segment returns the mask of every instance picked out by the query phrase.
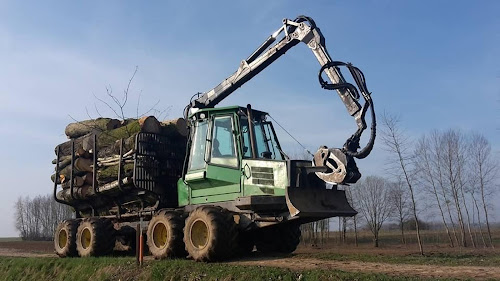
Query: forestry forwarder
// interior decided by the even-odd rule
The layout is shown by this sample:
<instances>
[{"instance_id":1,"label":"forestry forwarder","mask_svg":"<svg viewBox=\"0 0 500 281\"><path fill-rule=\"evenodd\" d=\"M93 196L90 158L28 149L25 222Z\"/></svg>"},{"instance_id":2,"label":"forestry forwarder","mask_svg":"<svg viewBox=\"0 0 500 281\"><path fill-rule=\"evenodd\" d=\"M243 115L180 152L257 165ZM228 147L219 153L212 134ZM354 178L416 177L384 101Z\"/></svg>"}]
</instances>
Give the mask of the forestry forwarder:
<instances>
[{"instance_id":1,"label":"forestry forwarder","mask_svg":"<svg viewBox=\"0 0 500 281\"><path fill-rule=\"evenodd\" d=\"M300 16L293 20L284 19L282 27L272 34L257 50L241 63L237 71L214 88L192 100L184 112L190 130L186 144L161 135L138 133L135 143L133 179L127 181L118 175L117 184L119 191L109 195L105 192L107 187L99 186L94 176L93 184L94 194L90 199L80 199L75 193L71 178L71 200L64 200L56 194L58 184L54 183L54 197L59 202L75 208L76 218L62 222L55 233L55 248L58 256L97 256L109 253L118 241L133 248L135 243L133 225L138 222L148 222L146 234L148 247L154 258L179 257L189 256L198 261L222 260L234 255L252 251L255 245L256 251L289 253L295 250L300 238L300 224L337 216L352 216L357 213L349 204L343 190L337 189L338 185L354 183L361 177L353 158L364 158L371 152L375 138L375 115L372 101L362 72L351 64L331 60L325 46L324 37L311 18ZM313 161L292 160L282 151L272 124L267 118L267 113L247 107L213 107L276 60L288 50L301 42L307 44L321 65L318 77L322 88L336 90L350 115L354 117L358 129L346 142L343 147L330 149L323 145L314 155ZM366 147L359 149L361 133L366 129L365 114L369 108L371 112L371 135ZM347 82L340 71L341 66L347 68L357 86ZM95 140L93 152L94 172L97 165L97 145ZM364 100L363 106L358 102L361 95ZM323 72L331 82L323 80ZM123 153L120 148L120 164Z\"/></svg>"}]
</instances>

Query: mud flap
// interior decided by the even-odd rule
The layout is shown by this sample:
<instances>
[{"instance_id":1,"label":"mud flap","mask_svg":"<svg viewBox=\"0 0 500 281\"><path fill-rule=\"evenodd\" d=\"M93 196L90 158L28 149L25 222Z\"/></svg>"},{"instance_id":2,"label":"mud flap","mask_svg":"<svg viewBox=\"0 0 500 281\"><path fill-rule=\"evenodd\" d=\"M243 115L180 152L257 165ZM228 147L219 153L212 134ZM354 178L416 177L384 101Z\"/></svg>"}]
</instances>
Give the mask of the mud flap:
<instances>
[{"instance_id":1,"label":"mud flap","mask_svg":"<svg viewBox=\"0 0 500 281\"><path fill-rule=\"evenodd\" d=\"M330 217L348 217L356 215L357 213L350 205L347 200L345 193L345 191L341 190L321 188L312 188L286 187L286 201L291 217L327 218Z\"/></svg>"}]
</instances>

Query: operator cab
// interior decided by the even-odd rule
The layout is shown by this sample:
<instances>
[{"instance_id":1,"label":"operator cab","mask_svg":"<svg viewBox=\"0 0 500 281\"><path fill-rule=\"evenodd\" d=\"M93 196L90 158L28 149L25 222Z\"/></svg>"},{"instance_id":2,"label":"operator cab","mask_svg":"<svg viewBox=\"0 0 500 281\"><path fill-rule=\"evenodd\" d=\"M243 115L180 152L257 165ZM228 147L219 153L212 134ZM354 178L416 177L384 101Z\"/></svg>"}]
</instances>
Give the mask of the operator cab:
<instances>
[{"instance_id":1,"label":"operator cab","mask_svg":"<svg viewBox=\"0 0 500 281\"><path fill-rule=\"evenodd\" d=\"M224 107L226 108L208 109L201 110L190 116L191 129L188 171L193 171L202 169L208 164L212 164L221 166L238 168L242 159L281 160L285 160L285 155L282 151L273 126L271 122L267 120L268 113L251 109L249 114L249 108L237 107ZM249 123L249 115L251 116L253 122Z\"/></svg>"},{"instance_id":2,"label":"operator cab","mask_svg":"<svg viewBox=\"0 0 500 281\"><path fill-rule=\"evenodd\" d=\"M285 155L282 151L272 124L267 118L268 113L243 107L233 106L234 107L210 108L198 110L190 115L189 120L191 130L188 143L185 172L179 190L180 198L185 198L184 204L197 204L214 202L246 196L255 195L284 195L288 182Z\"/></svg>"}]
</instances>

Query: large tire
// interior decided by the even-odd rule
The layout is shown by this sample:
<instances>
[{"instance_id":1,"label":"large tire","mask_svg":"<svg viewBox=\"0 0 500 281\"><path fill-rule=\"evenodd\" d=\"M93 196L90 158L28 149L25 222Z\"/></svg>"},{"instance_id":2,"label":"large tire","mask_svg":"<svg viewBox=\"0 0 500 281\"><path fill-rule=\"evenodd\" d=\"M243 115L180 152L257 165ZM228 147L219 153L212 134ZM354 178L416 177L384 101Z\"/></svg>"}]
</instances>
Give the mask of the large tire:
<instances>
[{"instance_id":1,"label":"large tire","mask_svg":"<svg viewBox=\"0 0 500 281\"><path fill-rule=\"evenodd\" d=\"M76 243L78 252L81 257L100 256L111 253L115 244L115 230L111 221L107 219L84 219L78 228Z\"/></svg>"},{"instance_id":2,"label":"large tire","mask_svg":"<svg viewBox=\"0 0 500 281\"><path fill-rule=\"evenodd\" d=\"M296 250L297 247L300 242L301 231L300 230L300 225L296 224L287 224L285 225L280 225L274 226L267 228L260 229L257 234L256 245L257 250L264 253L283 253L287 254L291 253Z\"/></svg>"},{"instance_id":3,"label":"large tire","mask_svg":"<svg viewBox=\"0 0 500 281\"><path fill-rule=\"evenodd\" d=\"M255 241L254 234L255 236L255 231L241 231L238 233L237 248L237 252L238 256L246 256L250 254L253 250L255 245Z\"/></svg>"},{"instance_id":4,"label":"large tire","mask_svg":"<svg viewBox=\"0 0 500 281\"><path fill-rule=\"evenodd\" d=\"M207 262L224 260L231 257L235 253L238 236L237 226L231 213L225 209L219 207L203 206L194 210L187 219L184 231L184 241L188 254L196 261L205 261Z\"/></svg>"},{"instance_id":5,"label":"large tire","mask_svg":"<svg viewBox=\"0 0 500 281\"><path fill-rule=\"evenodd\" d=\"M66 220L58 224L54 236L54 247L56 254L60 257L74 257L79 255L76 248L76 236L78 225L78 221L74 220Z\"/></svg>"},{"instance_id":6,"label":"large tire","mask_svg":"<svg viewBox=\"0 0 500 281\"><path fill-rule=\"evenodd\" d=\"M184 244L183 239L184 218L182 214L174 211L168 211L164 210L155 215L149 223L147 233L147 244L152 255L157 259L162 259L172 257L186 257L187 255Z\"/></svg>"}]
</instances>

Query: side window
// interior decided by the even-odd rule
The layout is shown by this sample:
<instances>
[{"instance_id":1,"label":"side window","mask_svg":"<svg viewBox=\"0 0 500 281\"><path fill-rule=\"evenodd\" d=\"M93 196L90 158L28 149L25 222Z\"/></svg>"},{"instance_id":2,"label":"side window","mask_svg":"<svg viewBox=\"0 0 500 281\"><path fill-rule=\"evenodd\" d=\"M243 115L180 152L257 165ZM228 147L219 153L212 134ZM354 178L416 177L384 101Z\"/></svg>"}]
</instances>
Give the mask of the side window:
<instances>
[{"instance_id":1,"label":"side window","mask_svg":"<svg viewBox=\"0 0 500 281\"><path fill-rule=\"evenodd\" d=\"M256 158L261 159L266 159L283 160L275 133L270 122L263 121L259 118L253 122L254 127L255 137ZM240 119L242 141L243 157L246 158L252 158L250 139L249 126L248 120L246 116L242 116Z\"/></svg>"},{"instance_id":2,"label":"side window","mask_svg":"<svg viewBox=\"0 0 500 281\"><path fill-rule=\"evenodd\" d=\"M269 158L270 160L268 144L266 141L267 140L264 130L263 132L263 127L261 122L256 122L254 125L255 137L256 141L257 157L260 158Z\"/></svg>"},{"instance_id":3,"label":"side window","mask_svg":"<svg viewBox=\"0 0 500 281\"><path fill-rule=\"evenodd\" d=\"M194 129L194 133L193 140L191 147L189 169L190 171L193 170L203 169L205 166L205 157L207 133L208 126L206 120L195 123Z\"/></svg>"},{"instance_id":4,"label":"side window","mask_svg":"<svg viewBox=\"0 0 500 281\"><path fill-rule=\"evenodd\" d=\"M250 135L249 130L248 119L245 117L241 117L240 121L241 127L241 131L243 142L242 146L243 148L243 157L249 158L253 155L251 154Z\"/></svg>"},{"instance_id":5,"label":"side window","mask_svg":"<svg viewBox=\"0 0 500 281\"><path fill-rule=\"evenodd\" d=\"M233 167L238 167L238 160L235 147L235 139L234 139L232 119L230 116L223 116L214 118L213 132L212 134L211 163L216 164Z\"/></svg>"}]
</instances>

